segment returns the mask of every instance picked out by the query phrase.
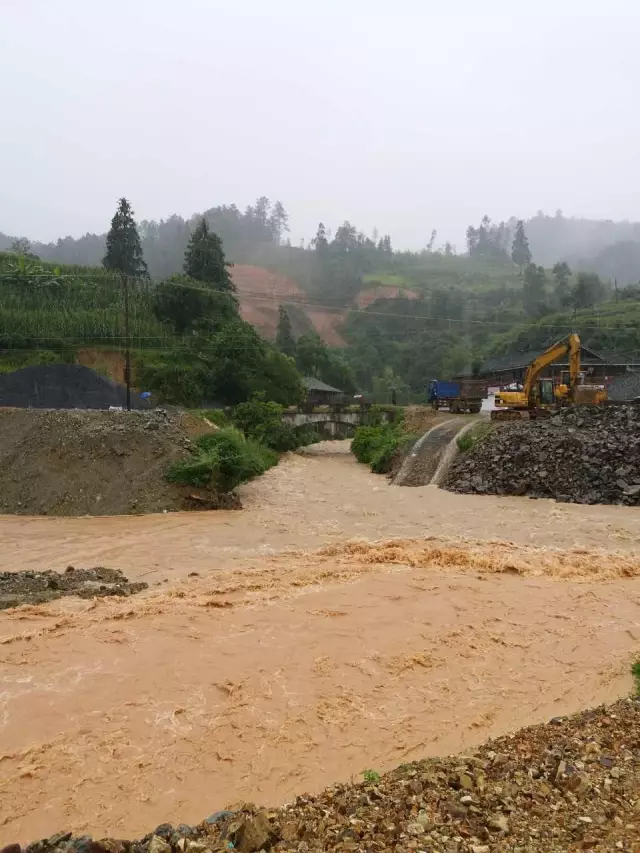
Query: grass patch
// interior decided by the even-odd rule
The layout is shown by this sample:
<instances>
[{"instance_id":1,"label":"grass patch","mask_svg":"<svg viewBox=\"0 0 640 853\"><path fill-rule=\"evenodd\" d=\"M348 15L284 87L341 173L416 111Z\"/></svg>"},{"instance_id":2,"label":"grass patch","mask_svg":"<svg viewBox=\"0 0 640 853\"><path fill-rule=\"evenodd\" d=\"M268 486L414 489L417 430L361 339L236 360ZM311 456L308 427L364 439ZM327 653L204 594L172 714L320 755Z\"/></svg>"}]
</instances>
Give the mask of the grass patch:
<instances>
[{"instance_id":1,"label":"grass patch","mask_svg":"<svg viewBox=\"0 0 640 853\"><path fill-rule=\"evenodd\" d=\"M363 771L362 775L365 782L371 784L376 784L380 782L381 778L380 774L377 770L368 769Z\"/></svg>"},{"instance_id":2,"label":"grass patch","mask_svg":"<svg viewBox=\"0 0 640 853\"><path fill-rule=\"evenodd\" d=\"M486 423L478 423L462 435L457 437L456 442L459 452L464 453L470 451L478 444L484 440L492 431L491 425Z\"/></svg>"},{"instance_id":3,"label":"grass patch","mask_svg":"<svg viewBox=\"0 0 640 853\"><path fill-rule=\"evenodd\" d=\"M640 696L640 662L637 662L632 665L631 671L633 676L635 680L635 691L636 695Z\"/></svg>"},{"instance_id":4,"label":"grass patch","mask_svg":"<svg viewBox=\"0 0 640 853\"><path fill-rule=\"evenodd\" d=\"M229 425L229 421L225 412L223 409L207 409L203 410L196 410L198 415L205 419L216 426L223 428Z\"/></svg>"}]
</instances>

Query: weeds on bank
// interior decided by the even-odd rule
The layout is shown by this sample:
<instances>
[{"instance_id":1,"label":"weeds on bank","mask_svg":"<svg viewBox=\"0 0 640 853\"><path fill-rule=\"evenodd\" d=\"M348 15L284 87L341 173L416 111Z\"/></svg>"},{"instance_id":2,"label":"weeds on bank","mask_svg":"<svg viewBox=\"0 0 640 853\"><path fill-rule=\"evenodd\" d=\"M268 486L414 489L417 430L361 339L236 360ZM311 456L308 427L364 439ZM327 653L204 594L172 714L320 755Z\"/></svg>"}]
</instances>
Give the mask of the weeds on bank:
<instances>
[{"instance_id":1,"label":"weeds on bank","mask_svg":"<svg viewBox=\"0 0 640 853\"><path fill-rule=\"evenodd\" d=\"M633 664L631 670L633 676L635 680L635 691L636 695L640 696L640 661Z\"/></svg>"},{"instance_id":2,"label":"weeds on bank","mask_svg":"<svg viewBox=\"0 0 640 853\"><path fill-rule=\"evenodd\" d=\"M458 449L461 453L467 452L473 448L487 437L492 430L491 425L486 423L480 423L475 425L462 435L457 438L456 442Z\"/></svg>"},{"instance_id":3,"label":"weeds on bank","mask_svg":"<svg viewBox=\"0 0 640 853\"><path fill-rule=\"evenodd\" d=\"M371 784L375 784L379 783L381 778L380 774L376 770L368 769L363 771L362 775L365 782Z\"/></svg>"}]
</instances>

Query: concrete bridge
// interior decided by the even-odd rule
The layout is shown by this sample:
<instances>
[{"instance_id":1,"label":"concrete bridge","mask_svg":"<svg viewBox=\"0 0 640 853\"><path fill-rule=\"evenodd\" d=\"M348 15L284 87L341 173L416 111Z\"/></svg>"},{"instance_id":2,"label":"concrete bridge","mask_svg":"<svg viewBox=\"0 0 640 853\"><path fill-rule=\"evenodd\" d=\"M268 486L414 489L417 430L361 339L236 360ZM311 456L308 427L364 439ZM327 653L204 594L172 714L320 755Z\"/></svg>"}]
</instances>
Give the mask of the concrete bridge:
<instances>
[{"instance_id":1,"label":"concrete bridge","mask_svg":"<svg viewBox=\"0 0 640 853\"><path fill-rule=\"evenodd\" d=\"M353 435L357 427L364 424L366 420L367 410L363 409L356 411L346 411L335 408L327 411L317 411L305 412L298 410L286 410L282 416L283 422L288 424L294 428L298 428L308 425L318 426L331 437L349 437ZM381 415L382 420L387 421L390 415L384 411Z\"/></svg>"}]
</instances>

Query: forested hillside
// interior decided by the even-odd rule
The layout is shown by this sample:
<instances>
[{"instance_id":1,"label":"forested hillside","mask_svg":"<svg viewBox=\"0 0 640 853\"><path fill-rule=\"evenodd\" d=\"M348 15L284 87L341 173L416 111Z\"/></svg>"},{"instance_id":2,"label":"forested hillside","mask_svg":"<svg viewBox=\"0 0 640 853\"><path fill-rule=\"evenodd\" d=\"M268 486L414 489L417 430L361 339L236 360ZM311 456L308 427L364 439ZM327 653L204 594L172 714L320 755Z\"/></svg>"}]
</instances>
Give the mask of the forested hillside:
<instances>
[{"instance_id":1,"label":"forested hillside","mask_svg":"<svg viewBox=\"0 0 640 853\"><path fill-rule=\"evenodd\" d=\"M626 256L629 281L636 281L632 274L640 243L606 244L621 235L635 235L634 226L538 215L529 221L492 222L488 217L466 229L466 254L456 254L451 245L438 246L436 231L421 252L395 251L390 235L366 235L346 221L331 234L322 223L305 246L291 246L287 238L288 216L283 204L262 198L242 212L233 205L211 208L201 217L139 223L140 275L132 276L130 333L140 379L169 397L239 399L263 387L277 400L294 399L300 389L286 365L303 374L312 374L350 393L360 390L383 401L394 387L400 400L421 399L428 379L473 369L488 355L545 346L574 329L596 350L632 352L640 349L635 321L640 315L639 291L611 275L583 270L588 262L569 263L561 259L593 250L601 267L616 271ZM5 366L41 359L67 358L74 346L122 348L124 339L122 290L119 279L101 267L109 245L104 236L88 235L76 241L68 237L48 245L0 236L0 244L14 249L0 260L0 324ZM185 253L202 227L227 259L203 286L185 270ZM236 376L225 388L223 372ZM285 390L275 388L282 378Z\"/></svg>"}]
</instances>

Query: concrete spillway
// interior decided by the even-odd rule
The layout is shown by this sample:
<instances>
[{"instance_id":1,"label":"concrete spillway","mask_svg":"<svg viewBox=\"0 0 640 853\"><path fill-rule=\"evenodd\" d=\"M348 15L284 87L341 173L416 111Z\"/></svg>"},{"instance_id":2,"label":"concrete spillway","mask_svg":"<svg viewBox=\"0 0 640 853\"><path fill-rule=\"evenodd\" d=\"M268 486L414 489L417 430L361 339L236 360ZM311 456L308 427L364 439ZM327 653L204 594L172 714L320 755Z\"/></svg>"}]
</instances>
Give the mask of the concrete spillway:
<instances>
[{"instance_id":1,"label":"concrete spillway","mask_svg":"<svg viewBox=\"0 0 640 853\"><path fill-rule=\"evenodd\" d=\"M462 421L453 417L433 427L429 430L418 440L405 460L400 470L394 479L393 484L403 486L421 486L431 484L436 485L440 483L458 451L456 439L477 423L477 419Z\"/></svg>"}]
</instances>

